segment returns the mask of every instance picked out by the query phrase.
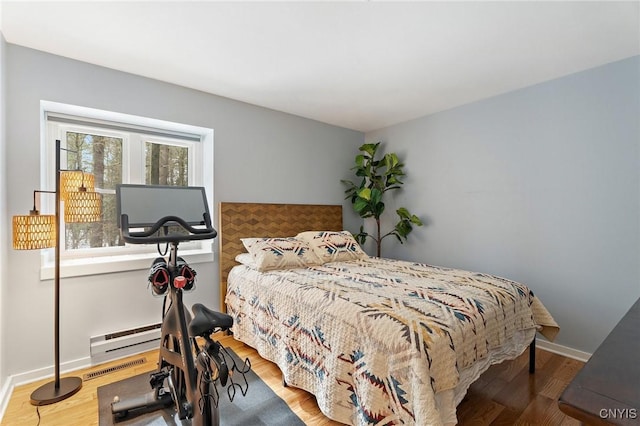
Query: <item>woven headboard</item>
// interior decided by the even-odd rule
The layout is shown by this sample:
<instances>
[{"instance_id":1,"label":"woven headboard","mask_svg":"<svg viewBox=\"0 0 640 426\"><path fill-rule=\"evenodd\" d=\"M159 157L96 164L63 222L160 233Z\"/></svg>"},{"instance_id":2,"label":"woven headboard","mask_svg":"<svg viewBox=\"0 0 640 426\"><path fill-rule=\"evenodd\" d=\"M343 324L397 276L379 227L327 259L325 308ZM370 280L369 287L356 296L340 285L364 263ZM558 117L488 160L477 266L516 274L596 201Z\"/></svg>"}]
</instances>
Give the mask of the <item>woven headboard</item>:
<instances>
[{"instance_id":1,"label":"woven headboard","mask_svg":"<svg viewBox=\"0 0 640 426\"><path fill-rule=\"evenodd\" d=\"M220 252L219 256L220 274L220 299L222 312L226 312L226 306L224 302L227 288L227 276L232 267L236 265L235 256L245 251L244 247L240 239L250 237L285 237L294 236L300 232L312 230L326 230L339 231L343 230L342 215L342 205L277 204L220 202L218 237Z\"/></svg>"}]
</instances>

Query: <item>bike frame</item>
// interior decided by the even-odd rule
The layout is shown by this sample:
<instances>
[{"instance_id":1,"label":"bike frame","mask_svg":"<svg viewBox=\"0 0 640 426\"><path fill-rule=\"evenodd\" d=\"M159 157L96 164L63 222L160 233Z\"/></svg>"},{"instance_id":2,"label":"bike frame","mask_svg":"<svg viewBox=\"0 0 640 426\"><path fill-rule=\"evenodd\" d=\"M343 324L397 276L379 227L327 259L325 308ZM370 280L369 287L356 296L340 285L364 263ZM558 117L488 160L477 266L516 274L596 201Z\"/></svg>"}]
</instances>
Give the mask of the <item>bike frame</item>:
<instances>
[{"instance_id":1,"label":"bike frame","mask_svg":"<svg viewBox=\"0 0 640 426\"><path fill-rule=\"evenodd\" d=\"M177 243L171 243L168 266L171 284L165 299L165 307L168 302L170 307L163 313L163 320L161 328L161 343L159 353L159 372L166 368L175 368L180 369L185 382L184 390L186 395L174 394L176 406L180 419L191 418L194 426L219 425L218 409L210 410L209 386L206 386L204 395L199 385L199 377L207 372L204 366L194 361L193 352L199 349L188 332L187 325L191 318L183 303L183 290L175 287L173 281L176 275L177 251ZM215 419L209 419L210 411L214 412ZM199 401L203 401L203 410L199 406ZM186 402L181 401L186 396ZM180 388L175 392L181 392Z\"/></svg>"},{"instance_id":2,"label":"bike frame","mask_svg":"<svg viewBox=\"0 0 640 426\"><path fill-rule=\"evenodd\" d=\"M158 370L151 374L151 382L154 390L145 395L123 401L115 401L112 405L112 413L117 416L122 415L126 416L129 411L139 410L152 411L174 404L180 419L191 419L192 426L219 426L218 408L212 400L211 385L201 386L202 377L211 377L212 373L210 363L195 362L194 351L201 351L194 337L189 337L188 324L192 316L183 304L183 290L174 286L174 280L177 275L177 242L171 242L168 266L170 274L170 286L165 296L159 355ZM165 379L168 381L171 394L161 393ZM176 384L174 378L179 378Z\"/></svg>"}]
</instances>

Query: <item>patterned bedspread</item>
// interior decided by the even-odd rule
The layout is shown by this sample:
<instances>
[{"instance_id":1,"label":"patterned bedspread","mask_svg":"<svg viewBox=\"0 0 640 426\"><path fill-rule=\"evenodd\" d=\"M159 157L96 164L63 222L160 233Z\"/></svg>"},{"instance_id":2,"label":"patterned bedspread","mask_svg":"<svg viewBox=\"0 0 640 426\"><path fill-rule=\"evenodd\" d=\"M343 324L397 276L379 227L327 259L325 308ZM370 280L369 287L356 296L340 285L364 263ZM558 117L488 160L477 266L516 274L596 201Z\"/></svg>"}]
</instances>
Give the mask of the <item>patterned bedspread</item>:
<instances>
[{"instance_id":1,"label":"patterned bedspread","mask_svg":"<svg viewBox=\"0 0 640 426\"><path fill-rule=\"evenodd\" d=\"M234 336L257 349L262 356L278 364L288 384L305 389L314 394L322 411L330 418L350 424L443 424L437 395L458 387L461 371L490 356L492 350L506 344L520 332L536 328L552 340L558 328L545 308L526 286L494 276L389 259L369 258L357 261L328 263L322 266L260 273L245 266L236 266L229 275L226 301L229 313L234 317ZM516 355L522 352L530 342L521 342Z\"/></svg>"}]
</instances>

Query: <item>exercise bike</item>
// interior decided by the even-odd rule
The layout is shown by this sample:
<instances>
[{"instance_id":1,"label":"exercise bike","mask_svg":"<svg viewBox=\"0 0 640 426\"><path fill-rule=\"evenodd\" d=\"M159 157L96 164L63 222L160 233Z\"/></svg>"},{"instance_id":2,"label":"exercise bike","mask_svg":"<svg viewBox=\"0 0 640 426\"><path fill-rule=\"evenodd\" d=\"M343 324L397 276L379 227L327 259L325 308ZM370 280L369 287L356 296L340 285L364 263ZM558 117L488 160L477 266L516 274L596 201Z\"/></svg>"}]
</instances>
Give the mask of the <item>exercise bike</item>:
<instances>
[{"instance_id":1,"label":"exercise bike","mask_svg":"<svg viewBox=\"0 0 640 426\"><path fill-rule=\"evenodd\" d=\"M211 310L199 303L192 305L193 318L183 303L183 292L194 287L195 272L177 255L179 242L212 239L218 234L211 224L204 188L131 185L122 185L116 187L117 210L119 225L124 241L131 244L169 244L168 262L161 258L156 259L152 266L156 280L152 283L155 294L164 294L158 369L150 375L150 392L124 401L116 397L111 405L112 413L116 421L174 405L177 416L180 420L190 421L192 426L218 426L220 421L218 408L219 394L217 386L227 387L228 398L232 401L238 388L244 396L249 388L245 375L251 367L248 359L238 365L220 344L210 336L214 333L230 329L234 322L231 316Z\"/></svg>"}]
</instances>

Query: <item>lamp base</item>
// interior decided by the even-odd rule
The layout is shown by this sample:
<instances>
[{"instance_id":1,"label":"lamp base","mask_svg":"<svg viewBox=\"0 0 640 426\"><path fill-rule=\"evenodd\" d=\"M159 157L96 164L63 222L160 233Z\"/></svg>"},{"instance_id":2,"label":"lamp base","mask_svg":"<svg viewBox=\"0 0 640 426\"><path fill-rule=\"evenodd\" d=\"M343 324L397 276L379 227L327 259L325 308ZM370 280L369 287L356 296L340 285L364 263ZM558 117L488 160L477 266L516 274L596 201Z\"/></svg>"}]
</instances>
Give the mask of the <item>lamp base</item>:
<instances>
[{"instance_id":1,"label":"lamp base","mask_svg":"<svg viewBox=\"0 0 640 426\"><path fill-rule=\"evenodd\" d=\"M32 405L40 406L44 405L53 404L65 399L73 395L81 389L82 385L82 380L77 377L67 377L60 379L58 388L55 387L55 381L48 383L38 388L31 394L30 401Z\"/></svg>"}]
</instances>

